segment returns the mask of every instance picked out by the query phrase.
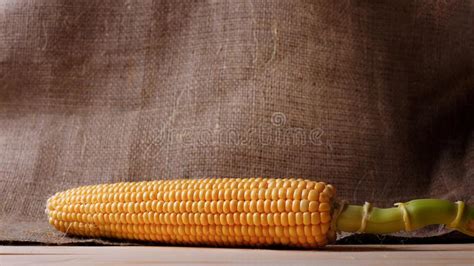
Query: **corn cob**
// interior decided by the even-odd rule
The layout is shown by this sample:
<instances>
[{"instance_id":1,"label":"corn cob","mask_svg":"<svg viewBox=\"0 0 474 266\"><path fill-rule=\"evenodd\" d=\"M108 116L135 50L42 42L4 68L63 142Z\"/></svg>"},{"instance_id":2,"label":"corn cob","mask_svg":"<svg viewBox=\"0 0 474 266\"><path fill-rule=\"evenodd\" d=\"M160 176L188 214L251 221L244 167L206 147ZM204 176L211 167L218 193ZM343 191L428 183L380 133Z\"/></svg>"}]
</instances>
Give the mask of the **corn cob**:
<instances>
[{"instance_id":1,"label":"corn cob","mask_svg":"<svg viewBox=\"0 0 474 266\"><path fill-rule=\"evenodd\" d=\"M46 211L49 217L49 223L58 230L73 235L88 237L99 237L149 241L183 245L247 246L272 246L279 245L303 248L314 248L321 247L335 240L336 230L351 232L388 233L402 230L411 231L430 224L441 223L469 235L474 235L474 208L466 205L462 202L453 203L445 200L425 199L398 204L396 208L373 208L368 202L364 206L344 205L334 200L335 189L326 183L300 179L244 178L207 178L205 179L184 179L106 184L80 187L57 193L48 199Z\"/></svg>"},{"instance_id":2,"label":"corn cob","mask_svg":"<svg viewBox=\"0 0 474 266\"><path fill-rule=\"evenodd\" d=\"M284 245L309 248L323 246L334 237L334 232L329 232L331 219L331 207L334 190L332 186L325 183L299 179L274 179L252 178L245 179L209 178L208 179L155 181L132 183L121 183L79 187L56 194L48 200L47 209L50 224L60 231L79 236L105 237L163 242L177 244L191 244L245 246Z\"/></svg>"}]
</instances>

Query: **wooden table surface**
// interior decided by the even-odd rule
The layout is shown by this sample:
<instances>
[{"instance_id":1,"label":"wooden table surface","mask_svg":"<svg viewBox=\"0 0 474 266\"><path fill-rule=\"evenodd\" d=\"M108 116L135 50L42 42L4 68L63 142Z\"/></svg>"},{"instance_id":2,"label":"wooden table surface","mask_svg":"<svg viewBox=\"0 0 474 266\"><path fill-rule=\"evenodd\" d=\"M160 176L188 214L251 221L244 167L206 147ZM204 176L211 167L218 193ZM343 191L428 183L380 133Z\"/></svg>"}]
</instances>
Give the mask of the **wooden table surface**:
<instances>
[{"instance_id":1,"label":"wooden table surface","mask_svg":"<svg viewBox=\"0 0 474 266\"><path fill-rule=\"evenodd\" d=\"M307 251L299 250L232 249L222 248L211 248L144 246L111 247L95 246L0 246L0 265L72 265L84 264L90 265L203 265L241 264L246 265L474 265L474 244L451 244L447 245L364 245L350 246L344 245L330 246L322 250Z\"/></svg>"}]
</instances>

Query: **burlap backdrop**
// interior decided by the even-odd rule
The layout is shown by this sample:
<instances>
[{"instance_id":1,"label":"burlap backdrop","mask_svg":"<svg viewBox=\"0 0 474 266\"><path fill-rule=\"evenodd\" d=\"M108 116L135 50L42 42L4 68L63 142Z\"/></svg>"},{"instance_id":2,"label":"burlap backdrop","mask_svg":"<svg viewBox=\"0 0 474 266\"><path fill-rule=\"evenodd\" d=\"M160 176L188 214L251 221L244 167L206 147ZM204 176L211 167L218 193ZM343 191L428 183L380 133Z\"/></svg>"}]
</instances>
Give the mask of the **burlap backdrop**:
<instances>
[{"instance_id":1,"label":"burlap backdrop","mask_svg":"<svg viewBox=\"0 0 474 266\"><path fill-rule=\"evenodd\" d=\"M473 202L474 180L473 81L473 1L101 1L28 1L6 0L0 2L0 240L31 241L58 243L77 241L57 233L47 224L44 208L47 197L55 192L79 185L128 180L212 176L295 176L327 181L336 185L339 198L358 203L369 201L382 206L413 198L436 197Z\"/></svg>"}]
</instances>

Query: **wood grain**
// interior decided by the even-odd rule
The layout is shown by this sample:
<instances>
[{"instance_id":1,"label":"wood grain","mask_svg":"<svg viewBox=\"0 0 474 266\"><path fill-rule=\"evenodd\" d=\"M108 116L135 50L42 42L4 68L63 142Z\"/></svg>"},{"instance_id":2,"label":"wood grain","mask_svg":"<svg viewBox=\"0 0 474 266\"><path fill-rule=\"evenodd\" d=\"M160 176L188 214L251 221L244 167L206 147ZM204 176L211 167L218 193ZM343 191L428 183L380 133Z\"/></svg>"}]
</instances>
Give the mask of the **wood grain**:
<instances>
[{"instance_id":1,"label":"wood grain","mask_svg":"<svg viewBox=\"0 0 474 266\"><path fill-rule=\"evenodd\" d=\"M162 246L106 247L36 246L0 246L0 265L88 265L213 265L232 264L255 265L387 265L474 265L474 244L452 244L450 245L385 245L329 246L323 250L306 251L298 250L231 249L223 248L169 247Z\"/></svg>"}]
</instances>

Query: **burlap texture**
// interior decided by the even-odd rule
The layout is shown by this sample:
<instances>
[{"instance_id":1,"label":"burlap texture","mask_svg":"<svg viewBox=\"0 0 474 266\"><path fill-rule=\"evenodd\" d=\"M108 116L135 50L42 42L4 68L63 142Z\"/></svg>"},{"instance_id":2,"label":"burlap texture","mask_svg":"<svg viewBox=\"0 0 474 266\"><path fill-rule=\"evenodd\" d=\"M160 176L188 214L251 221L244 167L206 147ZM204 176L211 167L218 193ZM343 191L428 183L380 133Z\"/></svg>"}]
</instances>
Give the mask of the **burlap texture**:
<instances>
[{"instance_id":1,"label":"burlap texture","mask_svg":"<svg viewBox=\"0 0 474 266\"><path fill-rule=\"evenodd\" d=\"M435 197L474 203L474 136L472 115L474 111L473 46L473 1L102 1L26 1L8 0L0 2L0 240L64 243L79 241L54 232L48 224L44 210L46 199L55 192L79 185L128 180L212 176L296 176L331 182L336 186L339 198L355 203L369 201L382 206L414 198Z\"/></svg>"}]
</instances>

